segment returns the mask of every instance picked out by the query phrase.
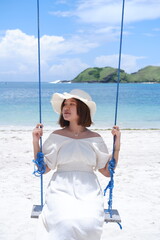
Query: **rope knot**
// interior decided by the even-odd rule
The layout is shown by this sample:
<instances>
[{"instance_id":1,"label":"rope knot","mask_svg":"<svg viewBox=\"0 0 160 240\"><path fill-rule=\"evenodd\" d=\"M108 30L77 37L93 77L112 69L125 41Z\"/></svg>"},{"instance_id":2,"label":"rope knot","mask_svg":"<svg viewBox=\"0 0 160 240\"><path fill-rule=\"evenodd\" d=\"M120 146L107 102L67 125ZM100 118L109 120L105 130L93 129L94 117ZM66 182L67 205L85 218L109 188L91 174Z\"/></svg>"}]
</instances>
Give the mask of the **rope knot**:
<instances>
[{"instance_id":1,"label":"rope knot","mask_svg":"<svg viewBox=\"0 0 160 240\"><path fill-rule=\"evenodd\" d=\"M116 162L113 156L112 159L109 161L108 165L108 169L110 173L111 176L113 176L115 167L116 166Z\"/></svg>"},{"instance_id":2,"label":"rope knot","mask_svg":"<svg viewBox=\"0 0 160 240\"><path fill-rule=\"evenodd\" d=\"M42 152L38 152L37 155L37 156L36 160L33 160L33 161L35 164L37 168L36 167L33 173L34 175L38 177L45 173L46 169L46 165L44 161L44 154Z\"/></svg>"}]
</instances>

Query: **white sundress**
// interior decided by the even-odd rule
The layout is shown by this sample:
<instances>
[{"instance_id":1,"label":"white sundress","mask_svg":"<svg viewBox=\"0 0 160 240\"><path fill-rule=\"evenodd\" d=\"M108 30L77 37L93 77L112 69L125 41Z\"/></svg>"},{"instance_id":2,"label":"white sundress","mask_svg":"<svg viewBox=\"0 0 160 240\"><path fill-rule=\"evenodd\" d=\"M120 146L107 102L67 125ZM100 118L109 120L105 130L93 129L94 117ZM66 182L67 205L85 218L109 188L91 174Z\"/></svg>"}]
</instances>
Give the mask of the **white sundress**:
<instances>
[{"instance_id":1,"label":"white sundress","mask_svg":"<svg viewBox=\"0 0 160 240\"><path fill-rule=\"evenodd\" d=\"M75 139L52 133L44 143L43 146L43 151L45 158L45 162L50 169L56 169L51 179L47 189L45 203L41 214L39 218L39 222L36 236L36 240L100 240L104 221L104 213L103 194L94 170L103 168L111 156L108 153L107 147L101 137L86 138L80 139Z\"/></svg>"}]
</instances>

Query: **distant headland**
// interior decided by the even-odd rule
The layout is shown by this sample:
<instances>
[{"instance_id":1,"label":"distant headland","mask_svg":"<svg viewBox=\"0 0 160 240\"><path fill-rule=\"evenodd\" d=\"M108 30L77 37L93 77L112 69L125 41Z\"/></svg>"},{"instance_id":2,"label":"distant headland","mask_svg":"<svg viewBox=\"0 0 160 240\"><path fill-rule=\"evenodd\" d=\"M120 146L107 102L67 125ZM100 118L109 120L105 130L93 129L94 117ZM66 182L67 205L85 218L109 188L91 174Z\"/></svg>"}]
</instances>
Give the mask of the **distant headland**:
<instances>
[{"instance_id":1,"label":"distant headland","mask_svg":"<svg viewBox=\"0 0 160 240\"><path fill-rule=\"evenodd\" d=\"M92 67L94 68L88 68L80 73L79 75L69 82L74 83L112 83L117 82L117 72L118 72L117 68L107 67L100 68L96 67ZM121 83L160 83L160 67L158 66L148 66L146 67L141 69L136 72L129 74L127 74L124 70L120 70L120 79Z\"/></svg>"}]
</instances>

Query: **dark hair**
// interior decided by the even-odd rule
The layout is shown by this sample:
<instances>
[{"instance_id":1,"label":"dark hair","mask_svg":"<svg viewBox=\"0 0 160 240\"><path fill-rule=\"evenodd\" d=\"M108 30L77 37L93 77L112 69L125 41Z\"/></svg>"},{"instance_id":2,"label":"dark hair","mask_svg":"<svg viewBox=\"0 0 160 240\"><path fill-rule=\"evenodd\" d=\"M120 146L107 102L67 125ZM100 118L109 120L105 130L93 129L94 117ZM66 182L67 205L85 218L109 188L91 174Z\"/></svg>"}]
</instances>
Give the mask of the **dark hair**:
<instances>
[{"instance_id":1,"label":"dark hair","mask_svg":"<svg viewBox=\"0 0 160 240\"><path fill-rule=\"evenodd\" d=\"M93 123L91 119L90 110L88 106L80 100L75 98L74 99L76 100L77 104L77 114L79 117L78 121L78 125L80 125L84 127L89 127ZM61 127L64 127L69 126L70 123L64 119L62 114L62 110L64 106L65 100L62 102L61 108L61 112L59 120L58 124L59 123Z\"/></svg>"}]
</instances>

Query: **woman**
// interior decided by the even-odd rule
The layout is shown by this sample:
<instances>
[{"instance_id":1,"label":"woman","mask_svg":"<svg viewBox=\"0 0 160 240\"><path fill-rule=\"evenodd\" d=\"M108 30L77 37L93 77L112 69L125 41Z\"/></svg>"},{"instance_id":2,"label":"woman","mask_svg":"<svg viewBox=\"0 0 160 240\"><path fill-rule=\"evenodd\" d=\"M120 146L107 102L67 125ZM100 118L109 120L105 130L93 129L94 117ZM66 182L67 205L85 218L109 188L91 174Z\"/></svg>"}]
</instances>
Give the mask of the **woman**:
<instances>
[{"instance_id":1,"label":"woman","mask_svg":"<svg viewBox=\"0 0 160 240\"><path fill-rule=\"evenodd\" d=\"M43 144L43 151L45 158L46 168L46 172L56 169L52 177L46 192L46 200L41 214L39 218L39 228L37 232L37 239L52 240L100 240L102 232L104 217L103 195L97 177L93 171L98 169L103 175L108 177L109 174L107 166L111 156L108 153L107 147L102 138L98 133L92 131L87 128L92 124L92 119L96 109L96 105L88 94L81 90L76 89L68 93L61 94L57 93L54 94L51 101L53 108L56 112L60 114L59 122L61 129L54 131ZM36 128L33 131L33 143L35 160L39 149L39 140L43 133L43 128L42 124L37 124ZM118 127L114 126L112 133L115 137L115 148L114 157L117 164L120 147L120 132Z\"/></svg>"}]
</instances>

